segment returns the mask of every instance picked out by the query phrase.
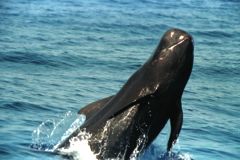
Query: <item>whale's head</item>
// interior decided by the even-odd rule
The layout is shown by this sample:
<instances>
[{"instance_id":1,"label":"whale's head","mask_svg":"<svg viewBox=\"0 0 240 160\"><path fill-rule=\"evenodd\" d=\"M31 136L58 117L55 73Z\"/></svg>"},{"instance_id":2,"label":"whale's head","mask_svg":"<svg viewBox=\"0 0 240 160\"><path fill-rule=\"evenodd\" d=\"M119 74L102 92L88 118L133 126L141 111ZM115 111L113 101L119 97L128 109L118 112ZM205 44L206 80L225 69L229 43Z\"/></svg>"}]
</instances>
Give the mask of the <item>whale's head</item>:
<instances>
[{"instance_id":1,"label":"whale's head","mask_svg":"<svg viewBox=\"0 0 240 160\"><path fill-rule=\"evenodd\" d=\"M193 39L191 35L184 31L179 29L169 29L163 36L158 46L153 55L150 59L150 63L155 67L155 72L156 76L160 83L165 82L165 85L172 87L173 90L179 90L180 95L181 94L190 76L193 64L193 52L194 48L193 43Z\"/></svg>"}]
</instances>

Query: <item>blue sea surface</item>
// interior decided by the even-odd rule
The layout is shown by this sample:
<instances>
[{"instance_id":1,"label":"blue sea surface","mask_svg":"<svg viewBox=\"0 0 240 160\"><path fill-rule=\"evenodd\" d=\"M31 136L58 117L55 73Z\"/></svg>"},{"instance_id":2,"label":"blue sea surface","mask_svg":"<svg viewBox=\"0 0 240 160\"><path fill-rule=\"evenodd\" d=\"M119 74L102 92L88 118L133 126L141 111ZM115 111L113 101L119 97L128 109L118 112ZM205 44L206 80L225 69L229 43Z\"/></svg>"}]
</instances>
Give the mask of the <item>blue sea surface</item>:
<instances>
[{"instance_id":1,"label":"blue sea surface","mask_svg":"<svg viewBox=\"0 0 240 160\"><path fill-rule=\"evenodd\" d=\"M182 98L184 117L183 127L175 151L187 155L196 160L240 160L240 36L240 1L236 0L136 0L91 0L87 1L69 0L0 0L0 160L15 160L23 159L32 160L52 160L65 159L65 157L48 152L39 152L31 147L34 139L34 131L42 124L51 126L56 121L60 121L68 113L74 117L78 110L87 104L96 100L116 93L126 81L148 58L154 50L164 32L170 28L180 28L188 32L193 36L195 45L195 57L193 71ZM140 159L154 160L159 159L171 159L164 156L169 130L166 126L166 130L157 138ZM47 128L42 130L47 132Z\"/></svg>"}]
</instances>

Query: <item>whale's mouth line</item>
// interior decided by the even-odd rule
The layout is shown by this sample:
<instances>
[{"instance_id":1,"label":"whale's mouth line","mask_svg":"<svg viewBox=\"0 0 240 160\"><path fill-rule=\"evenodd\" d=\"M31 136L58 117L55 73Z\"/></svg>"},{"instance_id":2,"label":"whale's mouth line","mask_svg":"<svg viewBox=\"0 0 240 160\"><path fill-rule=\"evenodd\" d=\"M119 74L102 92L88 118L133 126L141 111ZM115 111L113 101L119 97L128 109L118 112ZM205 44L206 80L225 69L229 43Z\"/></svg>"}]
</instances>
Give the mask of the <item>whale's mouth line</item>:
<instances>
[{"instance_id":1,"label":"whale's mouth line","mask_svg":"<svg viewBox=\"0 0 240 160\"><path fill-rule=\"evenodd\" d=\"M183 39L179 41L168 47L170 49L172 49L177 46L184 42L184 41L191 40L191 38L189 37L184 37Z\"/></svg>"}]
</instances>

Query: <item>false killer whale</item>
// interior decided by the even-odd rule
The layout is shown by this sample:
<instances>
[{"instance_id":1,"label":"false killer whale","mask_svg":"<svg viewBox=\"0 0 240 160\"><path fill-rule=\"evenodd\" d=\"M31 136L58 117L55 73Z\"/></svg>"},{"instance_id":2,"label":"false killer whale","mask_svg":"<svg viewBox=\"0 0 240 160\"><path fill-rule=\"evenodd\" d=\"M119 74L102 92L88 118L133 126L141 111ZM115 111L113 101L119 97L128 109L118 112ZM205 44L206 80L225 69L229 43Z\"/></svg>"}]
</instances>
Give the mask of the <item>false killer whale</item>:
<instances>
[{"instance_id":1,"label":"false killer whale","mask_svg":"<svg viewBox=\"0 0 240 160\"><path fill-rule=\"evenodd\" d=\"M136 148L140 151L149 146L163 128L170 118L171 131L167 146L167 150L169 151L179 135L181 129L183 118L181 99L184 89L192 71L193 61L193 51L194 49L192 36L185 31L178 29L169 29L163 36L153 55L148 59L146 63L139 68L128 80L116 94L89 104L80 110L79 113L86 115L86 120L83 125L74 132L58 146L58 149L64 148L68 148L70 144L69 140L74 137L78 138L78 133L84 130L85 131L91 134L91 136L88 142L93 152L97 154L97 159L107 159L112 158L129 159Z\"/></svg>"}]
</instances>

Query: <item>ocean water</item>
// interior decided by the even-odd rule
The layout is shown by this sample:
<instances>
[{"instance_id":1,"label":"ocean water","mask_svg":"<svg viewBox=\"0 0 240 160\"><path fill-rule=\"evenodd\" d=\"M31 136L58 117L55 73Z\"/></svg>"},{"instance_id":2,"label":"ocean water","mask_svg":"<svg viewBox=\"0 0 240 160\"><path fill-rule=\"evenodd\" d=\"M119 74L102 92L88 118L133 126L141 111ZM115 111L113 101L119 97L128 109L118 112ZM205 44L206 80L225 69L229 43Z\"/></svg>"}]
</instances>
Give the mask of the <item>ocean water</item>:
<instances>
[{"instance_id":1,"label":"ocean water","mask_svg":"<svg viewBox=\"0 0 240 160\"><path fill-rule=\"evenodd\" d=\"M240 160L240 154L240 27L240 1L236 0L150 0L91 0L87 1L73 0L0 0L0 152L0 159L16 160L20 159L35 160L53 160L66 159L68 158L45 150L51 148L59 139L65 131L72 128L71 124L77 117L76 113L80 108L93 101L116 93L131 75L135 71L147 60L154 50L164 32L171 27L184 29L193 36L195 45L195 57L193 70L182 99L184 115L183 127L178 142L174 148L174 156L166 156L165 148L169 132L168 125L140 158L144 160L168 159L225 160ZM40 145L45 152L38 150ZM39 144L35 148L32 144Z\"/></svg>"}]
</instances>

